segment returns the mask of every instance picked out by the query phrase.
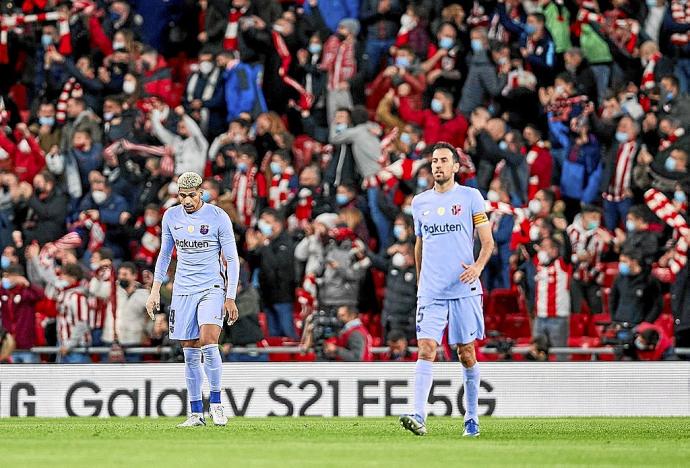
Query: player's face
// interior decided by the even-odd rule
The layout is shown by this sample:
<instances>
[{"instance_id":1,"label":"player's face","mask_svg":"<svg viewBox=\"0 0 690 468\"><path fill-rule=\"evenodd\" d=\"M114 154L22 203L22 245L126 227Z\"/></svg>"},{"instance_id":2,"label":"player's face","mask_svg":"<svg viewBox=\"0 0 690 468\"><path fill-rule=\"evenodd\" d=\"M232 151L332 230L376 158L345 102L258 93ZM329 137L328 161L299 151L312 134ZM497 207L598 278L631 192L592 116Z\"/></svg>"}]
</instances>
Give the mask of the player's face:
<instances>
[{"instance_id":1,"label":"player's face","mask_svg":"<svg viewBox=\"0 0 690 468\"><path fill-rule=\"evenodd\" d=\"M442 148L437 150L432 154L431 163L432 172L435 183L444 184L453 179L455 173L457 173L459 169L459 164L454 162L452 152L446 148Z\"/></svg>"},{"instance_id":2,"label":"player's face","mask_svg":"<svg viewBox=\"0 0 690 468\"><path fill-rule=\"evenodd\" d=\"M201 198L202 188L198 188L196 189L180 189L178 193L178 197L179 203L183 205L184 208L187 213L191 213L199 209L202 203Z\"/></svg>"}]
</instances>

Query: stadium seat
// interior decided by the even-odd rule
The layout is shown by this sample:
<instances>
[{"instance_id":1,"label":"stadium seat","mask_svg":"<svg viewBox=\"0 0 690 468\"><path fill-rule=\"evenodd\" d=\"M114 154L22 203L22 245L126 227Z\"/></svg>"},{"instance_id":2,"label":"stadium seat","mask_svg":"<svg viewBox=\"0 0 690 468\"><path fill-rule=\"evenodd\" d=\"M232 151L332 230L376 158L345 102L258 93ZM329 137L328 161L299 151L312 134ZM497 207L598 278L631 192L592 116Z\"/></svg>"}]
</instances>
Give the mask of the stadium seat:
<instances>
[{"instance_id":1,"label":"stadium seat","mask_svg":"<svg viewBox=\"0 0 690 468\"><path fill-rule=\"evenodd\" d=\"M586 336L581 336L577 337L570 337L568 340L568 347L587 348L592 348L597 347L601 344L599 338L595 338ZM592 360L592 354L573 354L569 360L576 361L588 361Z\"/></svg>"},{"instance_id":2,"label":"stadium seat","mask_svg":"<svg viewBox=\"0 0 690 468\"><path fill-rule=\"evenodd\" d=\"M284 338L280 337L268 337L256 344L261 348L264 348L276 346L283 346L287 345ZM295 353L270 353L269 356L269 361L274 362L288 362L293 360Z\"/></svg>"},{"instance_id":3,"label":"stadium seat","mask_svg":"<svg viewBox=\"0 0 690 468\"><path fill-rule=\"evenodd\" d=\"M590 320L588 336L600 338L603 330L603 325L598 325L598 323L608 323L612 320L610 314L606 313L596 314L592 315Z\"/></svg>"},{"instance_id":4,"label":"stadium seat","mask_svg":"<svg viewBox=\"0 0 690 468\"><path fill-rule=\"evenodd\" d=\"M602 286L606 288L611 288L615 280L618 275L618 262L610 262L603 265L602 271L604 275L603 280Z\"/></svg>"},{"instance_id":5,"label":"stadium seat","mask_svg":"<svg viewBox=\"0 0 690 468\"><path fill-rule=\"evenodd\" d=\"M586 314L575 313L570 315L570 337L574 338L581 337L587 335L590 319L590 315Z\"/></svg>"},{"instance_id":6,"label":"stadium seat","mask_svg":"<svg viewBox=\"0 0 690 468\"><path fill-rule=\"evenodd\" d=\"M512 313L505 316L502 321L500 330L503 335L514 339L531 336L530 322L529 318L526 314L518 313Z\"/></svg>"},{"instance_id":7,"label":"stadium seat","mask_svg":"<svg viewBox=\"0 0 690 468\"><path fill-rule=\"evenodd\" d=\"M259 312L258 315L258 321L263 334L265 337L269 336L267 321L266 314L263 312Z\"/></svg>"}]
</instances>

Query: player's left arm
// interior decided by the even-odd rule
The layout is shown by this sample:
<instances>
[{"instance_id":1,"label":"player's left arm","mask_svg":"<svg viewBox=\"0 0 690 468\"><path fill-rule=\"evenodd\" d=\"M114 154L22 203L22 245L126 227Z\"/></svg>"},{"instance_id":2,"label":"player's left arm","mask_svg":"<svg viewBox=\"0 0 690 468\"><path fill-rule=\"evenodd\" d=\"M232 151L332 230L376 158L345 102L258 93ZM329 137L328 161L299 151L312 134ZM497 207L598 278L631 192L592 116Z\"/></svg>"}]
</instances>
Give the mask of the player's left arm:
<instances>
[{"instance_id":1,"label":"player's left arm","mask_svg":"<svg viewBox=\"0 0 690 468\"><path fill-rule=\"evenodd\" d=\"M239 257L231 221L229 217L225 212L221 212L219 218L220 218L219 229L219 242L222 254L226 261L227 266L228 280L226 294L225 309L228 315L227 319L230 324L238 319L238 310L235 301L238 286L240 266L239 263Z\"/></svg>"},{"instance_id":2,"label":"player's left arm","mask_svg":"<svg viewBox=\"0 0 690 468\"><path fill-rule=\"evenodd\" d=\"M488 217L485 212L485 204L483 198L479 192L475 190L471 205L472 211L472 222L475 230L477 231L481 246L480 252L478 257L473 264L469 265L463 263L464 272L460 275L460 280L466 283L471 283L477 280L491 257L494 247L494 240Z\"/></svg>"}]
</instances>

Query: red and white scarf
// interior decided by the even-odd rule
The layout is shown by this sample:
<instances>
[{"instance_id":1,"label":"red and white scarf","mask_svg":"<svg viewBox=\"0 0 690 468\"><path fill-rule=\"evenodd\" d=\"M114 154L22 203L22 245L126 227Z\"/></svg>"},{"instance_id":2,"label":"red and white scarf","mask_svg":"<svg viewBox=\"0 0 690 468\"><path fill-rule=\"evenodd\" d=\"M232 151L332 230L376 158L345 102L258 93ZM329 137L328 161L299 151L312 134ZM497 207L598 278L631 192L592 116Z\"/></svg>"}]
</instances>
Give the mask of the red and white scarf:
<instances>
[{"instance_id":1,"label":"red and white scarf","mask_svg":"<svg viewBox=\"0 0 690 468\"><path fill-rule=\"evenodd\" d=\"M17 28L29 23L41 23L49 21L58 21L59 40L58 51L63 55L71 55L72 49L69 25L69 19L66 17L61 17L59 12L55 11L52 12L26 15L4 16L0 17L0 63L5 64L9 63L8 38L8 34L11 29Z\"/></svg>"},{"instance_id":2,"label":"red and white scarf","mask_svg":"<svg viewBox=\"0 0 690 468\"><path fill-rule=\"evenodd\" d=\"M659 152L667 149L673 144L681 137L685 135L685 130L682 128L677 128L674 132L670 134L666 137L661 139L659 145Z\"/></svg>"},{"instance_id":3,"label":"red and white scarf","mask_svg":"<svg viewBox=\"0 0 690 468\"><path fill-rule=\"evenodd\" d=\"M656 52L650 57L648 62L643 71L641 83L640 88L646 90L652 89L656 86L655 80L655 76L654 71L658 61L662 58L662 54L660 52Z\"/></svg>"},{"instance_id":4,"label":"red and white scarf","mask_svg":"<svg viewBox=\"0 0 690 468\"><path fill-rule=\"evenodd\" d=\"M638 147L637 142L633 141L624 143L619 145L614 169L613 173L606 196L607 200L617 202L625 198L629 190L632 172L632 167L634 163L634 159L637 153Z\"/></svg>"},{"instance_id":5,"label":"red and white scarf","mask_svg":"<svg viewBox=\"0 0 690 468\"><path fill-rule=\"evenodd\" d=\"M657 275L663 277L663 281L670 282L675 281L676 275L684 268L687 263L688 245L687 238L690 233L690 227L678 208L661 192L653 188L644 193L645 202L652 212L663 221L674 229L674 236L677 240L674 248L672 257L669 260L668 267L659 269ZM683 211L687 208L683 206Z\"/></svg>"},{"instance_id":6,"label":"red and white scarf","mask_svg":"<svg viewBox=\"0 0 690 468\"><path fill-rule=\"evenodd\" d=\"M253 167L246 173L237 171L233 177L232 189L231 194L231 198L235 205L239 217L244 226L248 227L252 226L254 221L255 197L255 182L258 169Z\"/></svg>"},{"instance_id":7,"label":"red and white scarf","mask_svg":"<svg viewBox=\"0 0 690 468\"><path fill-rule=\"evenodd\" d=\"M672 0L670 7L672 18L675 23L683 25L690 24L690 2L678 0ZM686 46L690 41L690 33L686 32L684 33L676 33L671 35L670 40L672 44L679 46Z\"/></svg>"},{"instance_id":8,"label":"red and white scarf","mask_svg":"<svg viewBox=\"0 0 690 468\"><path fill-rule=\"evenodd\" d=\"M239 20L246 12L248 8L238 9L232 7L228 15L228 23L226 27L223 43L223 48L226 50L237 50L238 46L238 39L237 39L239 28Z\"/></svg>"},{"instance_id":9,"label":"red and white scarf","mask_svg":"<svg viewBox=\"0 0 690 468\"><path fill-rule=\"evenodd\" d=\"M169 177L174 174L174 151L172 147L168 146L156 146L152 145L138 144L122 139L113 143L104 149L104 156L109 157L114 157L126 151L139 153L149 155L160 156L160 167L162 175Z\"/></svg>"},{"instance_id":10,"label":"red and white scarf","mask_svg":"<svg viewBox=\"0 0 690 468\"><path fill-rule=\"evenodd\" d=\"M272 41L276 51L281 60L281 64L278 73L283 82L288 86L294 89L299 93L300 97L298 104L301 110L306 110L310 109L314 101L314 96L306 90L303 86L288 75L289 68L292 60L292 57L288 48L282 36L277 31L272 31Z\"/></svg>"},{"instance_id":11,"label":"red and white scarf","mask_svg":"<svg viewBox=\"0 0 690 468\"><path fill-rule=\"evenodd\" d=\"M61 124L65 122L66 118L67 101L71 98L79 98L83 96L83 91L81 86L74 77L70 77L65 83L58 99L56 118L57 123Z\"/></svg>"},{"instance_id":12,"label":"red and white scarf","mask_svg":"<svg viewBox=\"0 0 690 468\"><path fill-rule=\"evenodd\" d=\"M290 183L294 175L294 171L290 166L281 174L276 174L272 177L269 189L268 198L269 207L275 209L279 209L287 203L292 198L292 194L290 188Z\"/></svg>"}]
</instances>

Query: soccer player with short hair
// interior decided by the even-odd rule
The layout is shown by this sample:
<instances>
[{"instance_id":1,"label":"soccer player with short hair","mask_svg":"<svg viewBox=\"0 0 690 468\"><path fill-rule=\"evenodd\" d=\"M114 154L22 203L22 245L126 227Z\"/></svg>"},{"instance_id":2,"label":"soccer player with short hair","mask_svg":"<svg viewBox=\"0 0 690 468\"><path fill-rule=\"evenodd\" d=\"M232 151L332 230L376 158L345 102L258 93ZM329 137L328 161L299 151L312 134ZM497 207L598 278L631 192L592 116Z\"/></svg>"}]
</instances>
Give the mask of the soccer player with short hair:
<instances>
[{"instance_id":1,"label":"soccer player with short hair","mask_svg":"<svg viewBox=\"0 0 690 468\"><path fill-rule=\"evenodd\" d=\"M485 202L479 190L455 183L455 175L460 169L460 156L452 145L442 142L433 145L431 164L435 184L433 188L413 197L412 206L416 239L415 254L418 282L417 328L418 356L415 373L415 412L400 417L401 426L417 435L426 435L426 403L433 380L432 367L438 345L447 325L450 344L457 344L457 353L464 368L464 379L466 407L464 436L479 436L479 428L477 412L480 375L473 341L484 338L484 324L482 306L482 288L479 278L493 251L494 243L490 226L485 210ZM481 244L481 250L475 262L474 255L474 236L477 231Z\"/></svg>"},{"instance_id":2,"label":"soccer player with short hair","mask_svg":"<svg viewBox=\"0 0 690 468\"><path fill-rule=\"evenodd\" d=\"M204 355L204 368L210 387L210 414L215 425L225 426L227 422L220 399L222 370L222 361L218 345L225 312L230 324L238 319L238 311L235 301L239 275L239 260L231 222L227 214L220 208L202 201L202 179L197 173L187 172L180 175L177 181L179 188L178 197L180 204L167 210L163 216L161 249L156 263L153 286L146 305L147 311L153 320L155 311L160 309L160 288L168 269L174 246L177 250L177 266L175 274L173 294L169 317L169 339L180 340L184 351L186 384L191 407L191 416L177 427L204 426L201 386L203 382L201 359Z\"/></svg>"}]
</instances>

